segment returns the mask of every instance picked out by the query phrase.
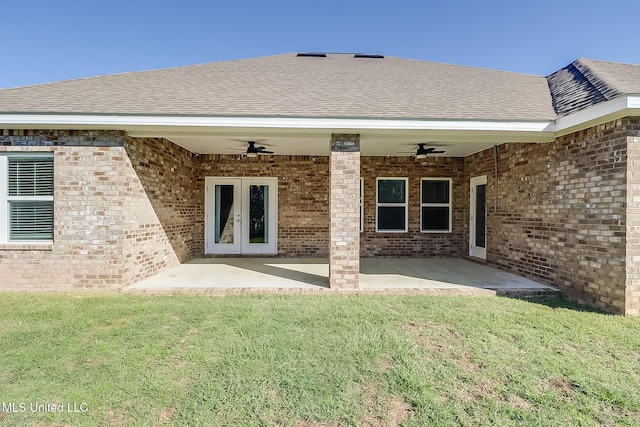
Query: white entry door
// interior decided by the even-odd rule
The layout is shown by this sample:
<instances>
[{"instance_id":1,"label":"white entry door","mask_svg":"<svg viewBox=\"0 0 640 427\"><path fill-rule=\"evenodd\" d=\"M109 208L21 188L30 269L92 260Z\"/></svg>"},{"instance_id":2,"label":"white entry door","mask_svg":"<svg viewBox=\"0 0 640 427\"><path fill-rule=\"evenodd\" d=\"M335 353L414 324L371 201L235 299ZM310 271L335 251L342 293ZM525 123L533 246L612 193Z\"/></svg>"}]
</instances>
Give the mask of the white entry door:
<instances>
[{"instance_id":1,"label":"white entry door","mask_svg":"<svg viewBox=\"0 0 640 427\"><path fill-rule=\"evenodd\" d=\"M226 178L206 177L205 182L205 252L212 254L277 254L277 178Z\"/></svg>"},{"instance_id":2,"label":"white entry door","mask_svg":"<svg viewBox=\"0 0 640 427\"><path fill-rule=\"evenodd\" d=\"M486 259L486 192L487 176L471 177L470 184L470 210L469 255L477 258Z\"/></svg>"}]
</instances>

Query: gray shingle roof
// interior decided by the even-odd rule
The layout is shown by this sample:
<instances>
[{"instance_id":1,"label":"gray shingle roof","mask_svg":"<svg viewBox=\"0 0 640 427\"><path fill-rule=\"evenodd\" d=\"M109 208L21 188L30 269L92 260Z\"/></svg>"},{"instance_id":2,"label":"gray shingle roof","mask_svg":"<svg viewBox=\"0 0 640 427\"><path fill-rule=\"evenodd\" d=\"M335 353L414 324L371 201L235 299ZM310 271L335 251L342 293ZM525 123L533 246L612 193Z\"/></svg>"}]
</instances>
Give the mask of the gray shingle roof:
<instances>
[{"instance_id":1,"label":"gray shingle roof","mask_svg":"<svg viewBox=\"0 0 640 427\"><path fill-rule=\"evenodd\" d=\"M185 115L224 116L371 118L421 119L434 118L496 120L548 120L556 117L546 78L521 74L391 57L379 58L358 58L345 54L329 54L325 57L297 57L295 53L274 56L149 71L104 76L18 88L0 90L0 113L21 112L58 113Z\"/></svg>"},{"instance_id":2,"label":"gray shingle roof","mask_svg":"<svg viewBox=\"0 0 640 427\"><path fill-rule=\"evenodd\" d=\"M640 94L640 66L636 65L599 61L581 58L547 77L554 102L555 111L562 116L575 112L604 101L610 100L624 94Z\"/></svg>"}]
</instances>

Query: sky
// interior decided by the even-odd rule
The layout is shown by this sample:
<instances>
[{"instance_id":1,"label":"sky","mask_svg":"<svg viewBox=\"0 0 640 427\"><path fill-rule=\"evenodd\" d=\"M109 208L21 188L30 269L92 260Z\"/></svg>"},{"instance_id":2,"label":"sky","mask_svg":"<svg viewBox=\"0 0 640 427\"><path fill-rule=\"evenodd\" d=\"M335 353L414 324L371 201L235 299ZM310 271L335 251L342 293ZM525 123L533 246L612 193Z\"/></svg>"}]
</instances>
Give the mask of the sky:
<instances>
[{"instance_id":1,"label":"sky","mask_svg":"<svg viewBox=\"0 0 640 427\"><path fill-rule=\"evenodd\" d=\"M4 0L0 9L3 24L0 31L0 89L101 75L181 66L294 52L359 52L470 66L546 76L581 57L610 61L640 64L640 35L636 21L640 13L640 0L478 0L474 1L386 0L294 0L232 1L203 0Z\"/></svg>"}]
</instances>

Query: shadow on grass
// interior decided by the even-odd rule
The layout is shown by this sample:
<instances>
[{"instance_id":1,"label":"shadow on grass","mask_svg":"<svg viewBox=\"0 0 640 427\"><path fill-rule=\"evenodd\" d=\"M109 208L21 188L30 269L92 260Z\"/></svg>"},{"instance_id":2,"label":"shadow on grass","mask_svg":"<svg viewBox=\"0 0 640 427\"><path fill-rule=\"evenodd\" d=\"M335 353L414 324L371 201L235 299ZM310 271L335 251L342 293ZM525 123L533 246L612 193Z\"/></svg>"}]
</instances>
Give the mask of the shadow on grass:
<instances>
[{"instance_id":1,"label":"shadow on grass","mask_svg":"<svg viewBox=\"0 0 640 427\"><path fill-rule=\"evenodd\" d=\"M607 312L595 307L582 304L572 300L563 295L554 295L544 296L526 297L512 296L506 295L501 297L505 298L516 299L546 306L555 309L567 309L582 312L586 312L610 315L612 315L612 313Z\"/></svg>"}]
</instances>

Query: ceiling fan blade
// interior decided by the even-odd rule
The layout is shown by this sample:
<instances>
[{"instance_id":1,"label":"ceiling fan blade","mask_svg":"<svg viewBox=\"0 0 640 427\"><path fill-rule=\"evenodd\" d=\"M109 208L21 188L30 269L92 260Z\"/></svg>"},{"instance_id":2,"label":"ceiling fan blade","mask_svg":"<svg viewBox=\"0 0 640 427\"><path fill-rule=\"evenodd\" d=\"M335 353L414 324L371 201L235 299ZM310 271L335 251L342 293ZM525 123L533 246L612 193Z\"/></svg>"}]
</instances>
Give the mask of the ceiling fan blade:
<instances>
[{"instance_id":1,"label":"ceiling fan blade","mask_svg":"<svg viewBox=\"0 0 640 427\"><path fill-rule=\"evenodd\" d=\"M258 153L259 154L274 154L274 152L272 151L263 150L259 150Z\"/></svg>"}]
</instances>

